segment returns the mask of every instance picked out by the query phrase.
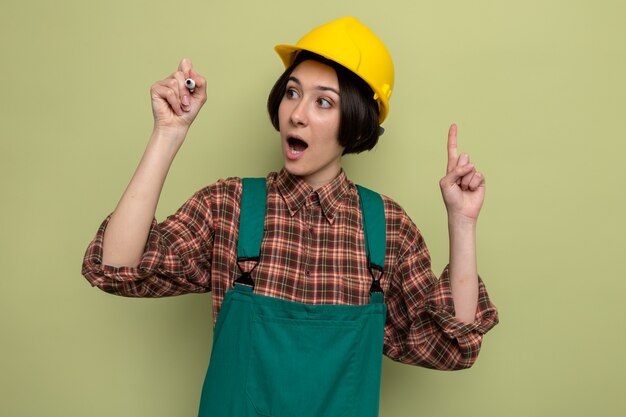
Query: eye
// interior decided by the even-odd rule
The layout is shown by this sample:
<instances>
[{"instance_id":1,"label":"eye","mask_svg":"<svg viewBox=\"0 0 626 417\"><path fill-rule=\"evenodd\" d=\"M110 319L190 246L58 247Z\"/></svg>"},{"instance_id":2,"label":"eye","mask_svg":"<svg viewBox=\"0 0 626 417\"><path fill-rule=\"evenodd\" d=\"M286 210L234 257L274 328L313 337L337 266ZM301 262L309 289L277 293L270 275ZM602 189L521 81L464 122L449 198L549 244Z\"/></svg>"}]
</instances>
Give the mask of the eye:
<instances>
[{"instance_id":1,"label":"eye","mask_svg":"<svg viewBox=\"0 0 626 417\"><path fill-rule=\"evenodd\" d=\"M318 105L323 108L331 108L332 106L332 102L327 99L323 98L319 98L317 101Z\"/></svg>"},{"instance_id":2,"label":"eye","mask_svg":"<svg viewBox=\"0 0 626 417\"><path fill-rule=\"evenodd\" d=\"M285 97L288 99L293 99L298 97L299 95L297 91L293 88L287 88L285 92Z\"/></svg>"}]
</instances>

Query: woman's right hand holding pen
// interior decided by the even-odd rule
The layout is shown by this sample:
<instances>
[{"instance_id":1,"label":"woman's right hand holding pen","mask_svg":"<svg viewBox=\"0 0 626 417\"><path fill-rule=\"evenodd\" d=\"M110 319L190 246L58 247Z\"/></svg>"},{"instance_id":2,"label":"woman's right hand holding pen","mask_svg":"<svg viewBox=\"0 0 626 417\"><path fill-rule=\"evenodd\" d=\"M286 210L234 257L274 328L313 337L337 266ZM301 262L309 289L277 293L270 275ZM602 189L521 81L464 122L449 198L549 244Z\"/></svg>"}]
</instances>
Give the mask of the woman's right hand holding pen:
<instances>
[{"instance_id":1,"label":"woman's right hand holding pen","mask_svg":"<svg viewBox=\"0 0 626 417\"><path fill-rule=\"evenodd\" d=\"M189 59L182 59L179 65L178 70L168 77L153 84L150 89L155 133L173 135L173 139L183 140L188 130L207 98L206 91L206 80L193 70L192 64ZM195 87L192 93L185 85L185 79L192 79L195 83Z\"/></svg>"}]
</instances>

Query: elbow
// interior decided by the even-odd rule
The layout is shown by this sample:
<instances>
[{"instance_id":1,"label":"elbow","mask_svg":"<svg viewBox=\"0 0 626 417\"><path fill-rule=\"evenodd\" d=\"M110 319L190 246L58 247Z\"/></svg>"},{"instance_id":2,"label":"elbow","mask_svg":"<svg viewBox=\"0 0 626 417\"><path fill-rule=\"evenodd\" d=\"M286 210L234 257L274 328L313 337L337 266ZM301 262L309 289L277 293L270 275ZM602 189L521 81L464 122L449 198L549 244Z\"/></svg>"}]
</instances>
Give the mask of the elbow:
<instances>
[{"instance_id":1,"label":"elbow","mask_svg":"<svg viewBox=\"0 0 626 417\"><path fill-rule=\"evenodd\" d=\"M448 359L445 363L445 370L457 371L471 368L475 363L479 354L482 342L482 334L475 332L471 332L453 339L449 339L448 350L448 355L442 355L443 357L447 357Z\"/></svg>"},{"instance_id":2,"label":"elbow","mask_svg":"<svg viewBox=\"0 0 626 417\"><path fill-rule=\"evenodd\" d=\"M462 358L458 360L446 365L447 366L441 370L458 371L462 370L469 369L476 363L477 356L473 356L468 358Z\"/></svg>"},{"instance_id":3,"label":"elbow","mask_svg":"<svg viewBox=\"0 0 626 417\"><path fill-rule=\"evenodd\" d=\"M480 343L476 343L476 339L472 338L473 343L469 343L462 337L458 339L451 339L444 336L434 340L425 340L421 343L412 345L405 344L400 348L399 346L393 347L389 346L385 353L391 359L398 362L423 367L434 370L449 371L457 371L471 368L476 362L480 348Z\"/></svg>"},{"instance_id":4,"label":"elbow","mask_svg":"<svg viewBox=\"0 0 626 417\"><path fill-rule=\"evenodd\" d=\"M110 276L105 272L104 267L93 265L84 264L81 272L83 276L91 285L108 294L119 296L135 298L142 298L151 297L142 282L144 280L118 279Z\"/></svg>"},{"instance_id":5,"label":"elbow","mask_svg":"<svg viewBox=\"0 0 626 417\"><path fill-rule=\"evenodd\" d=\"M451 340L452 344L449 346L451 347L449 355L447 355L448 360L444 364L444 370L457 371L471 368L475 363L479 354L481 345L482 337L478 337L467 335L466 336ZM467 338L472 341L464 340Z\"/></svg>"},{"instance_id":6,"label":"elbow","mask_svg":"<svg viewBox=\"0 0 626 417\"><path fill-rule=\"evenodd\" d=\"M458 371L471 368L475 363L477 359L477 354L473 354L468 352L456 351L458 352L449 352L446 354L441 355L440 360L430 362L431 368L432 369L443 371Z\"/></svg>"}]
</instances>

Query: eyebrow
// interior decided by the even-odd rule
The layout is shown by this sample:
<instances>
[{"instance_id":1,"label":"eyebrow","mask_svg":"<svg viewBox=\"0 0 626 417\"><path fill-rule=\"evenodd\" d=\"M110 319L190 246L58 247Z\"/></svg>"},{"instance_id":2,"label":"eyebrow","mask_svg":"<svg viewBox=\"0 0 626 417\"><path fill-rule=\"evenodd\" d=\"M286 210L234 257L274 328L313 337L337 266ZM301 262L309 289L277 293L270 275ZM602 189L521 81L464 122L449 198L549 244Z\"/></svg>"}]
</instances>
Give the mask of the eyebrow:
<instances>
[{"instance_id":1,"label":"eyebrow","mask_svg":"<svg viewBox=\"0 0 626 417\"><path fill-rule=\"evenodd\" d=\"M338 95L339 96L341 96L339 92L339 91L332 87L324 86L316 86L317 91L318 90L325 91L331 91ZM297 78L293 76L290 76L288 80L294 82L300 86L302 86L302 85L301 81Z\"/></svg>"}]
</instances>

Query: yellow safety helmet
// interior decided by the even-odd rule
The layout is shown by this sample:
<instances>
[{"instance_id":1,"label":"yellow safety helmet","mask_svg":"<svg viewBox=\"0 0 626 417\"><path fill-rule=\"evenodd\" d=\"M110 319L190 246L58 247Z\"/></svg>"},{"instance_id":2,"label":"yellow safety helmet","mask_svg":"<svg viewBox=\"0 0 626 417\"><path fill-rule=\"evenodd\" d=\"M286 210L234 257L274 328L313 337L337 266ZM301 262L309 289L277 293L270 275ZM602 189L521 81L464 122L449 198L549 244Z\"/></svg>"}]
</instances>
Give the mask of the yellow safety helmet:
<instances>
[{"instance_id":1,"label":"yellow safety helmet","mask_svg":"<svg viewBox=\"0 0 626 417\"><path fill-rule=\"evenodd\" d=\"M374 91L374 99L378 102L379 110L379 125L384 121L389 111L389 99L392 93L394 82L394 68L390 54L380 39L367 27L354 17L344 17L325 24L314 29L299 40L296 45L278 45L274 48L281 58L286 68L293 63L298 52L305 50L320 55L341 65L354 73L365 81Z\"/></svg>"}]
</instances>

